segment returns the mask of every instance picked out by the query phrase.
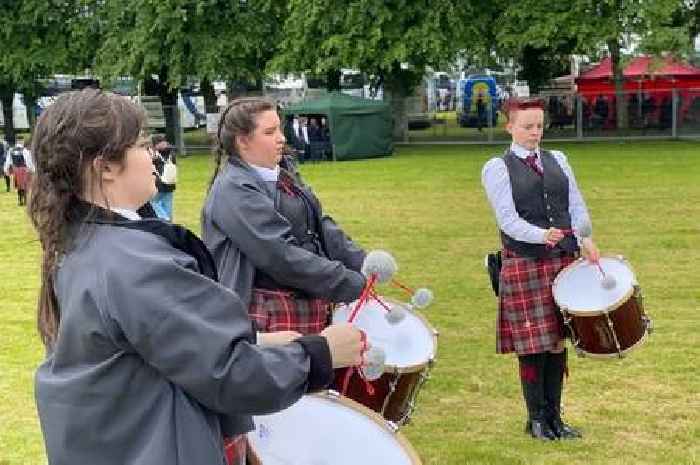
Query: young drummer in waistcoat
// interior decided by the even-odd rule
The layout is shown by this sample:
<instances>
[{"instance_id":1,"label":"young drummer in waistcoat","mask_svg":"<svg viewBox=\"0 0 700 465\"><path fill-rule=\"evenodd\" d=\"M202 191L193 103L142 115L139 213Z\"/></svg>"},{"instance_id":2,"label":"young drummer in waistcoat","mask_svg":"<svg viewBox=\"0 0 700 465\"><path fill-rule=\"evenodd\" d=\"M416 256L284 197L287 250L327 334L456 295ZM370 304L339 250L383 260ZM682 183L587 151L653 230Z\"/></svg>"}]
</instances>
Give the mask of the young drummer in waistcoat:
<instances>
[{"instance_id":1,"label":"young drummer in waistcoat","mask_svg":"<svg viewBox=\"0 0 700 465\"><path fill-rule=\"evenodd\" d=\"M233 100L223 112L219 126L217 166L202 213L203 239L214 257L221 274L221 282L237 292L248 306L250 314L262 333L273 331L291 331L290 335L317 333L327 326L332 302L350 302L358 298L366 281L360 270L366 253L351 241L329 216L324 215L319 201L309 186L302 183L292 163L283 154L285 141L274 101L253 97Z\"/></svg>"},{"instance_id":2,"label":"young drummer in waistcoat","mask_svg":"<svg viewBox=\"0 0 700 465\"><path fill-rule=\"evenodd\" d=\"M512 144L503 156L492 158L483 168L482 181L501 233L503 263L500 278L499 307L497 329L497 351L504 354L515 352L519 359L521 385L528 415L525 431L533 437L544 440L581 438L581 433L561 419L561 396L566 363L563 320L552 297L552 283L559 271L573 261L581 251L592 261L598 260L599 253L592 239L577 237L565 231L590 222L588 211L566 157L562 152L543 150L540 146L543 130L543 102L536 100L514 100L507 105L509 119L506 127L512 138Z\"/></svg>"},{"instance_id":3,"label":"young drummer in waistcoat","mask_svg":"<svg viewBox=\"0 0 700 465\"><path fill-rule=\"evenodd\" d=\"M185 228L156 219L141 219L135 211L155 193L154 169L145 138L140 135L146 118L142 110L126 98L92 89L63 94L41 114L35 130L33 150L36 168L28 210L42 245L42 278L38 310L38 328L47 351L35 377L35 395L49 464L127 465L177 464L224 465L224 438L249 431L253 425L250 415L271 413L288 407L307 392L323 388L332 381L332 367L361 363L363 345L359 331L348 325L331 326L319 335L301 337L283 345L261 347L257 342L247 310L235 293L218 283L214 262L203 243Z\"/></svg>"}]
</instances>

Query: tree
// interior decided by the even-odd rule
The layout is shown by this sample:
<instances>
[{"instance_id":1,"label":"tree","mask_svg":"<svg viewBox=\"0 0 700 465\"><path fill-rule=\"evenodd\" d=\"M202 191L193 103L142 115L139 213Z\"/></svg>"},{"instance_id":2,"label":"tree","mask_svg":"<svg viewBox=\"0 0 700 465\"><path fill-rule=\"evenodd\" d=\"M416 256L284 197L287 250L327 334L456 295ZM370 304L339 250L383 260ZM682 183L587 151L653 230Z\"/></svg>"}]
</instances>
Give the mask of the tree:
<instances>
[{"instance_id":1,"label":"tree","mask_svg":"<svg viewBox=\"0 0 700 465\"><path fill-rule=\"evenodd\" d=\"M375 78L384 88L384 94L394 109L394 138L405 138L407 125L405 98L411 95L416 85L421 81L427 65L437 68L450 62L467 41L476 14L470 2L453 0L361 0L354 2L335 0L290 0L280 50L272 62L272 69L287 72L310 72L316 74L331 74L342 68L353 68Z\"/></svg>"},{"instance_id":2,"label":"tree","mask_svg":"<svg viewBox=\"0 0 700 465\"><path fill-rule=\"evenodd\" d=\"M643 47L654 44L657 49L662 48L669 50L678 34L669 24L678 0L572 0L568 2L553 0L515 0L505 4L498 40L500 46L510 50L521 50L527 46L555 49L562 43L573 43L572 51L596 56L602 47L606 50L611 59L617 103L623 101L623 50L637 44ZM617 128L627 127L626 105L618 104L616 108Z\"/></svg>"},{"instance_id":3,"label":"tree","mask_svg":"<svg viewBox=\"0 0 700 465\"><path fill-rule=\"evenodd\" d=\"M3 12L0 16L0 42L3 48L0 54L0 98L3 108L5 138L11 143L15 143L15 129L13 123L13 101L15 93L23 93L30 127L34 126L36 111L36 101L40 96L42 88L39 79L59 71L72 70L81 65L84 55L78 53L79 47L75 46L82 41L84 31L76 27L76 19L80 13L80 2L76 0L68 0L60 2L52 2L45 0L4 0L3 5Z\"/></svg>"},{"instance_id":4,"label":"tree","mask_svg":"<svg viewBox=\"0 0 700 465\"><path fill-rule=\"evenodd\" d=\"M205 81L205 89L211 89L210 82L215 79L235 80L242 79L261 79L265 64L274 48L272 44L277 40L284 3L278 0L244 1L206 0L126 0L116 2L92 0L100 12L99 21L104 27L102 44L97 53L96 70L107 77L130 76L144 81L155 95L159 95L164 106L176 108L178 90L190 76L196 76ZM169 140L177 140L179 123L175 112L166 112L166 132Z\"/></svg>"}]
</instances>

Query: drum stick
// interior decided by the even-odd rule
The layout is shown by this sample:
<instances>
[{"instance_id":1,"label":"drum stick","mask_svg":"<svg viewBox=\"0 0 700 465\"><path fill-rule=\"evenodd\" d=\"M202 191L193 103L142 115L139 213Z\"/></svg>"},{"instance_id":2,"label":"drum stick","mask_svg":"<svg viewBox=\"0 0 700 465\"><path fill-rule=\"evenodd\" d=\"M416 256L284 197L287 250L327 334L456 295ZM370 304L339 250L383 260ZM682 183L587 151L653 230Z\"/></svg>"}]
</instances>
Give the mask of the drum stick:
<instances>
[{"instance_id":1,"label":"drum stick","mask_svg":"<svg viewBox=\"0 0 700 465\"><path fill-rule=\"evenodd\" d=\"M368 298L370 292L373 288L374 284L377 279L377 273L372 273L369 277L362 292L360 297L357 302L353 311L349 317L347 322L352 323L360 309L366 302Z\"/></svg>"},{"instance_id":2,"label":"drum stick","mask_svg":"<svg viewBox=\"0 0 700 465\"><path fill-rule=\"evenodd\" d=\"M401 283L397 280L396 279L392 279L391 284L398 288L399 288L403 290L409 295L413 295L415 291L409 287Z\"/></svg>"},{"instance_id":3,"label":"drum stick","mask_svg":"<svg viewBox=\"0 0 700 465\"><path fill-rule=\"evenodd\" d=\"M374 289L370 289L370 296L376 301L388 312L392 311L391 310L388 305L381 300Z\"/></svg>"}]
</instances>

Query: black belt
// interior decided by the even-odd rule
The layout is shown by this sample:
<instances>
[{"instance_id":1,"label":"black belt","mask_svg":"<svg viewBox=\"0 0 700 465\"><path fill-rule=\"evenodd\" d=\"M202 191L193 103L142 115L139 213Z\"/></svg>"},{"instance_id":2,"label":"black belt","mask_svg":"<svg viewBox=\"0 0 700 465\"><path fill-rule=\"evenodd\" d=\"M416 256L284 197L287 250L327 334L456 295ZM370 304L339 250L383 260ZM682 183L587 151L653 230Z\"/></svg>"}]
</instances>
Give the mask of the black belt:
<instances>
[{"instance_id":1,"label":"black belt","mask_svg":"<svg viewBox=\"0 0 700 465\"><path fill-rule=\"evenodd\" d=\"M281 285L276 282L272 277L263 272L256 270L252 288L257 288L266 290L286 292L291 294L297 298L309 298L309 295L304 291L299 289Z\"/></svg>"}]
</instances>

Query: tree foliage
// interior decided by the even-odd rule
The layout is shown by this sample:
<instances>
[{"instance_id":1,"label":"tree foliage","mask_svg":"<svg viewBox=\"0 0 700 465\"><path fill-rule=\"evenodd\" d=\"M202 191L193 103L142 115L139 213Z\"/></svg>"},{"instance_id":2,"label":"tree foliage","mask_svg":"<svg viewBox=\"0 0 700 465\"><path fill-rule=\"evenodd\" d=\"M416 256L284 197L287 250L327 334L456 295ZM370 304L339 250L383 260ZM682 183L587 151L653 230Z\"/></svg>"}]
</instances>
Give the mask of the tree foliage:
<instances>
[{"instance_id":1,"label":"tree foliage","mask_svg":"<svg viewBox=\"0 0 700 465\"><path fill-rule=\"evenodd\" d=\"M618 101L622 101L623 66L623 50L636 46L643 50L657 51L664 50L680 50L677 45L684 32L671 21L678 6L678 0L573 0L566 2L554 0L513 0L504 5L502 25L497 35L498 44L504 50L516 54L528 46L553 50L569 47L570 51L595 56L602 50L606 50L612 61L613 75ZM618 127L626 127L625 105L616 105Z\"/></svg>"},{"instance_id":2,"label":"tree foliage","mask_svg":"<svg viewBox=\"0 0 700 465\"><path fill-rule=\"evenodd\" d=\"M129 76L148 81L153 75L158 76L156 88L164 105L175 106L177 102L177 89L184 84L189 76L209 81L216 79L255 79L261 77L266 63L270 58L279 34L284 3L277 0L246 1L208 0L126 0L110 2L92 0L97 12L96 19L102 26L102 43L96 53L96 71L110 77ZM174 141L176 119L166 111L166 131Z\"/></svg>"},{"instance_id":3,"label":"tree foliage","mask_svg":"<svg viewBox=\"0 0 700 465\"><path fill-rule=\"evenodd\" d=\"M28 110L28 118L33 126L35 103L42 89L39 79L55 73L78 69L85 64L84 59L85 55L81 51L85 49L80 46L84 31L78 25L81 6L79 0L67 0L59 2L52 2L44 0L2 0L2 14L0 14L0 41L2 48L0 55L0 95L3 105L6 138L14 142L14 133L12 109L12 102L15 92L23 93Z\"/></svg>"},{"instance_id":4,"label":"tree foliage","mask_svg":"<svg viewBox=\"0 0 700 465\"><path fill-rule=\"evenodd\" d=\"M272 61L272 69L286 71L304 71L320 74L326 74L342 68L356 69L374 77L384 85L385 95L395 103L402 102L422 78L427 64L437 68L450 62L469 39L473 13L471 2L452 0L360 0L353 2L334 0L289 0L287 18L284 25L284 36L280 46L280 51ZM402 108L395 108L395 119L402 120ZM397 126L406 126L400 121Z\"/></svg>"}]
</instances>

